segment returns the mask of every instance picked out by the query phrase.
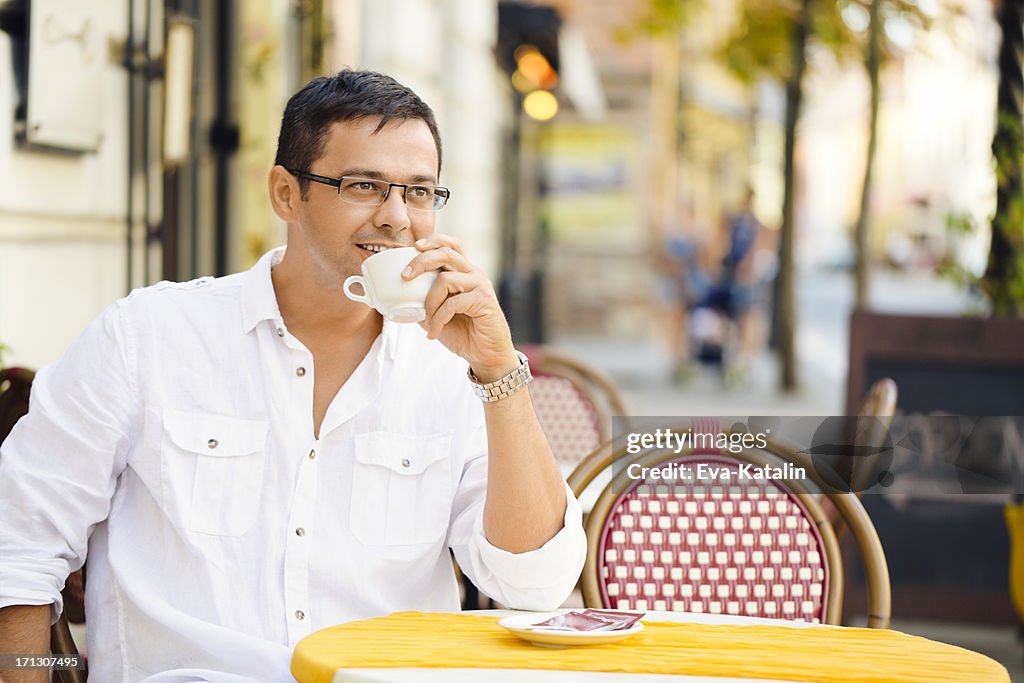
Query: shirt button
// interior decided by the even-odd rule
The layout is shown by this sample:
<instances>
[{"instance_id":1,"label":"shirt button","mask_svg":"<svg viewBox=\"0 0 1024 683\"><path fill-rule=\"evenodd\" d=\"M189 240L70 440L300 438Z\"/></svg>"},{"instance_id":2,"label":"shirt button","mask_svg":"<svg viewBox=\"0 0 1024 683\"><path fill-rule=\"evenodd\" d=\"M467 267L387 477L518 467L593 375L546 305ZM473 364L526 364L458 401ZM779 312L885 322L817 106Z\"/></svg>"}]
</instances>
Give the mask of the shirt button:
<instances>
[{"instance_id":1,"label":"shirt button","mask_svg":"<svg viewBox=\"0 0 1024 683\"><path fill-rule=\"evenodd\" d=\"M276 330L277 334L279 337L283 337L284 336L284 332L283 328L279 327Z\"/></svg>"},{"instance_id":2,"label":"shirt button","mask_svg":"<svg viewBox=\"0 0 1024 683\"><path fill-rule=\"evenodd\" d=\"M301 610L296 610L295 614L295 618L300 621L304 619L305 615L303 611Z\"/></svg>"},{"instance_id":3,"label":"shirt button","mask_svg":"<svg viewBox=\"0 0 1024 683\"><path fill-rule=\"evenodd\" d=\"M212 438L208 440L207 444L208 448L213 449L215 449L219 444L219 442L215 439Z\"/></svg>"},{"instance_id":4,"label":"shirt button","mask_svg":"<svg viewBox=\"0 0 1024 683\"><path fill-rule=\"evenodd\" d=\"M300 527L295 530L296 535L301 537L305 535L305 531L304 528Z\"/></svg>"},{"instance_id":5,"label":"shirt button","mask_svg":"<svg viewBox=\"0 0 1024 683\"><path fill-rule=\"evenodd\" d=\"M309 460L313 460L317 457L315 456L317 455L315 450L311 450L308 455Z\"/></svg>"},{"instance_id":6,"label":"shirt button","mask_svg":"<svg viewBox=\"0 0 1024 683\"><path fill-rule=\"evenodd\" d=\"M304 376L306 374L306 370L305 368L300 366L296 370L296 375L300 377Z\"/></svg>"},{"instance_id":7,"label":"shirt button","mask_svg":"<svg viewBox=\"0 0 1024 683\"><path fill-rule=\"evenodd\" d=\"M404 459L400 462L404 468L409 468L411 463L409 459Z\"/></svg>"}]
</instances>

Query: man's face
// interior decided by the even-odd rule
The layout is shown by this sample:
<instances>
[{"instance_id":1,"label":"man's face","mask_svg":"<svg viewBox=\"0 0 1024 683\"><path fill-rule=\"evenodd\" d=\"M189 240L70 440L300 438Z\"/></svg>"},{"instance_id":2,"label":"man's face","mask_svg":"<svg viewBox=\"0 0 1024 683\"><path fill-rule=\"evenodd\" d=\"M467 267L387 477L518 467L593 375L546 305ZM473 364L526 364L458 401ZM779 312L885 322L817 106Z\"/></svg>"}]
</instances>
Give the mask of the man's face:
<instances>
[{"instance_id":1,"label":"man's face","mask_svg":"<svg viewBox=\"0 0 1024 683\"><path fill-rule=\"evenodd\" d=\"M360 273L361 262L375 253L366 246L412 246L415 241L433 233L436 211L409 209L403 199L402 188L394 187L382 205L365 205L348 203L339 198L337 188L310 181L306 197L299 210L300 224L306 248L317 274L340 286L347 276ZM420 119L394 120L374 134L380 119L375 117L352 121L336 122L331 127L323 155L312 164L309 173L330 177L355 176L406 184L437 184L438 158L434 139L426 123Z\"/></svg>"}]
</instances>

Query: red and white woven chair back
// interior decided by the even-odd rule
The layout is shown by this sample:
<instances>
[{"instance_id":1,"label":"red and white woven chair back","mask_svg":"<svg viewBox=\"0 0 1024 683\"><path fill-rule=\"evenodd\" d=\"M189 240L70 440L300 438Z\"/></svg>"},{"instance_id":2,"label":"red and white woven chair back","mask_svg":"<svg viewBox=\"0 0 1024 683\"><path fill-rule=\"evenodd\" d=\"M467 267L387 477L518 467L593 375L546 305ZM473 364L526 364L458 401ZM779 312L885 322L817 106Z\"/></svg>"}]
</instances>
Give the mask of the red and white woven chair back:
<instances>
[{"instance_id":1,"label":"red and white woven chair back","mask_svg":"<svg viewBox=\"0 0 1024 683\"><path fill-rule=\"evenodd\" d=\"M600 418L595 405L576 385L572 380L562 376L535 372L530 391L536 414L559 465L567 471L574 467L588 454L597 448L603 440Z\"/></svg>"},{"instance_id":2,"label":"red and white woven chair back","mask_svg":"<svg viewBox=\"0 0 1024 683\"><path fill-rule=\"evenodd\" d=\"M610 510L601 533L598 572L602 603L612 608L698 612L774 618L824 623L829 576L822 539L810 514L795 494L778 481L737 479L740 463L724 455L687 455L670 461L696 468L699 462L717 468L718 478L634 481L619 497Z\"/></svg>"}]
</instances>

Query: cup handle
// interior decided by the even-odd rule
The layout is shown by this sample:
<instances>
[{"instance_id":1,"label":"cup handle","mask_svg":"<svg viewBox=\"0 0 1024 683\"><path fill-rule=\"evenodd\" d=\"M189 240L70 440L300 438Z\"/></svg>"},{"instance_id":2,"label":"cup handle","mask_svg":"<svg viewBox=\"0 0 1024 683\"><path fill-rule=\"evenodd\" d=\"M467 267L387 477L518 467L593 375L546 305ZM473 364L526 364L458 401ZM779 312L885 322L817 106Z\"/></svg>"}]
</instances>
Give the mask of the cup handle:
<instances>
[{"instance_id":1,"label":"cup handle","mask_svg":"<svg viewBox=\"0 0 1024 683\"><path fill-rule=\"evenodd\" d=\"M369 299L364 295L357 294L350 290L350 287L354 284L360 284L363 288L364 292L366 292L366 285L364 280L361 276L353 275L347 278L343 285L343 289L347 297L354 301L360 302L371 306Z\"/></svg>"}]
</instances>

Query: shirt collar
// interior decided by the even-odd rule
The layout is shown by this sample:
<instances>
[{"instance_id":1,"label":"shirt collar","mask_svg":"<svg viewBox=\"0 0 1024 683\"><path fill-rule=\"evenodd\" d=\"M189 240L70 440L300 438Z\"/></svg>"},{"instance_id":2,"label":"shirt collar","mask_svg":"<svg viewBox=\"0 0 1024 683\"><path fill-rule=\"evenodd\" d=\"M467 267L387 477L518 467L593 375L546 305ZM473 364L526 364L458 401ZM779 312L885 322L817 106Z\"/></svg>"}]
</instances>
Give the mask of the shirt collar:
<instances>
[{"instance_id":1,"label":"shirt collar","mask_svg":"<svg viewBox=\"0 0 1024 683\"><path fill-rule=\"evenodd\" d=\"M283 322L281 316L271 278L271 269L281 261L284 255L286 247L282 246L265 253L245 275L243 291L243 331L247 333L252 331L256 325L264 320L271 320L277 323Z\"/></svg>"},{"instance_id":2,"label":"shirt collar","mask_svg":"<svg viewBox=\"0 0 1024 683\"><path fill-rule=\"evenodd\" d=\"M245 281L243 289L243 331L249 334L261 321L268 320L283 327L283 322L272 281L271 270L282 261L287 246L280 246L264 254L252 268L245 273ZM400 343L403 325L384 319L381 335L384 354L390 360L394 360Z\"/></svg>"}]
</instances>

